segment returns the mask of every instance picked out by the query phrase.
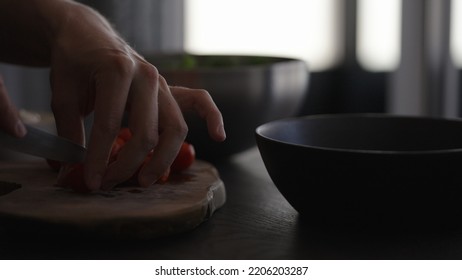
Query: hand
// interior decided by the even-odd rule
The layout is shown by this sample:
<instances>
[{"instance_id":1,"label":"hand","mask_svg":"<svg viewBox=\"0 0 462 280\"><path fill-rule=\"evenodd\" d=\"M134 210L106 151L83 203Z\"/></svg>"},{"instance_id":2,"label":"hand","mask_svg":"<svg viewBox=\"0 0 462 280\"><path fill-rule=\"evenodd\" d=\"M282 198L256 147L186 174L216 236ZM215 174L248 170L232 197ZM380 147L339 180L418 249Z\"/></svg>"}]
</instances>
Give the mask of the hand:
<instances>
[{"instance_id":1,"label":"hand","mask_svg":"<svg viewBox=\"0 0 462 280\"><path fill-rule=\"evenodd\" d=\"M174 159L187 134L187 128L181 110L193 109L206 119L212 138L220 141L225 139L222 117L209 95L205 91L180 88L170 88L164 78L160 76L156 68L147 62L123 41L100 16L89 9L83 8L78 14L74 11L73 15L79 24L71 24L74 18L70 18L68 26L63 26L53 46L51 62L52 109L55 116L58 134L84 145L85 138L83 122L85 116L94 110L94 120L85 161L85 181L89 188L95 190L102 187L107 189L127 179L135 172L151 149L155 149L153 160L140 172L139 183L144 186L150 185L163 175ZM128 113L128 125L133 134L132 138L122 149L116 162L107 167L107 163L112 144L119 130L125 109Z\"/></svg>"},{"instance_id":2,"label":"hand","mask_svg":"<svg viewBox=\"0 0 462 280\"><path fill-rule=\"evenodd\" d=\"M148 186L156 182L165 172L169 168L183 143L186 133L187 128L183 118L182 111L194 111L200 115L206 121L210 135L215 141L222 141L226 138L221 114L207 91L180 87L169 87L164 78L159 76L158 111L158 134L153 136L157 139L152 160L142 169L138 179L141 186ZM139 165L135 165L133 169L127 169L125 162L130 160L138 147L137 142L130 141L124 147L119 154L116 162L109 166L103 186L106 189L110 188L116 184L127 179L135 172ZM140 153L141 162L147 153Z\"/></svg>"}]
</instances>

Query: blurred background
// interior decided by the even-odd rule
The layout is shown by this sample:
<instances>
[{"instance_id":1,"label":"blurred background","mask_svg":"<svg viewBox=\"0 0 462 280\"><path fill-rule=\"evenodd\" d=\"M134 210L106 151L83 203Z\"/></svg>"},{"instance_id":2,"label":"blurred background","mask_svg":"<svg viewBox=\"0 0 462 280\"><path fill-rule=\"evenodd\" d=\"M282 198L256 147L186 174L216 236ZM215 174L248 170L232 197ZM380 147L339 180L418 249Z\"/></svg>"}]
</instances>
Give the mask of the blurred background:
<instances>
[{"instance_id":1,"label":"blurred background","mask_svg":"<svg viewBox=\"0 0 462 280\"><path fill-rule=\"evenodd\" d=\"M247 54L281 56L297 58L307 62L310 70L310 80L307 97L299 114L367 112L384 112L398 114L456 117L460 115L461 100L458 80L462 63L462 0L229 0L141 0L133 1L113 0L85 1L80 2L90 5L105 15L122 35L139 52L179 52L184 51L200 54ZM48 70L27 68L0 64L0 71L15 102L19 107L34 111L49 111L49 99Z\"/></svg>"}]
</instances>

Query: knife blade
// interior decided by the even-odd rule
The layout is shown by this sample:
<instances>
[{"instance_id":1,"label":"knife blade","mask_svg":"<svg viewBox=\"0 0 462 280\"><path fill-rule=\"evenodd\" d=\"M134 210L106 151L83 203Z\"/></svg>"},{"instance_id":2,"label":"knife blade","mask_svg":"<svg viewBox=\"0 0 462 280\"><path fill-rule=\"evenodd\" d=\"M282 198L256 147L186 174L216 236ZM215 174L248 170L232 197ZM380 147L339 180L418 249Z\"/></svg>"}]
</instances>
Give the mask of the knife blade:
<instances>
[{"instance_id":1,"label":"knife blade","mask_svg":"<svg viewBox=\"0 0 462 280\"><path fill-rule=\"evenodd\" d=\"M1 147L31 155L62 162L82 162L84 159L86 151L85 147L75 143L65 138L57 136L26 124L27 134L21 138L14 137L0 130L0 143Z\"/></svg>"}]
</instances>

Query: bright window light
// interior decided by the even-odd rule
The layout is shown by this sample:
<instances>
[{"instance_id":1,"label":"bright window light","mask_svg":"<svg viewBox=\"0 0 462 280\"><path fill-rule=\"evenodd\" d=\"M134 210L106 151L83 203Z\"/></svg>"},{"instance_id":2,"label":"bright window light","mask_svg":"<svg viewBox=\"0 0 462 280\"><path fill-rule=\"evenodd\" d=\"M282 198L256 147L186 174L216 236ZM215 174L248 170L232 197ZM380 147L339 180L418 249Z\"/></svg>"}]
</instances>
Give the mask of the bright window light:
<instances>
[{"instance_id":1,"label":"bright window light","mask_svg":"<svg viewBox=\"0 0 462 280\"><path fill-rule=\"evenodd\" d=\"M331 67L341 59L341 45L339 33L339 12L338 8L344 0L203 0L185 0L185 50L197 54L238 54L280 56L292 57L307 60L311 71L320 71Z\"/></svg>"},{"instance_id":2,"label":"bright window light","mask_svg":"<svg viewBox=\"0 0 462 280\"><path fill-rule=\"evenodd\" d=\"M373 71L390 71L396 69L400 60L401 38L401 0L358 0L358 20L357 53L358 59L361 65L368 70Z\"/></svg>"},{"instance_id":3,"label":"bright window light","mask_svg":"<svg viewBox=\"0 0 462 280\"><path fill-rule=\"evenodd\" d=\"M462 0L452 0L451 5L451 25L450 42L451 52L454 63L458 68L462 68Z\"/></svg>"}]
</instances>

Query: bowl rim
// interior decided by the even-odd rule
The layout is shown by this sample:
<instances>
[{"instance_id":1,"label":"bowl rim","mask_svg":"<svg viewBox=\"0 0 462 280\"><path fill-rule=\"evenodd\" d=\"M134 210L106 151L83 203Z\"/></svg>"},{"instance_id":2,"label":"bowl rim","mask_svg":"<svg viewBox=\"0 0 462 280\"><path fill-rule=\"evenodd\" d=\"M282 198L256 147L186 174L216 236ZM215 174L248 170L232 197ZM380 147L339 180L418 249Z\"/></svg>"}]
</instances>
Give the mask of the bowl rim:
<instances>
[{"instance_id":1,"label":"bowl rim","mask_svg":"<svg viewBox=\"0 0 462 280\"><path fill-rule=\"evenodd\" d=\"M320 114L308 115L286 118L275 120L262 124L255 129L255 134L259 137L275 143L278 143L295 147L300 147L323 151L364 154L379 155L426 155L449 154L462 153L462 142L460 148L411 150L385 150L363 149L337 148L314 145L309 145L280 140L265 135L264 130L271 126L284 123L314 119L341 118L353 118L400 119L417 120L432 121L447 122L460 123L462 128L462 120L458 118L435 117L427 116L402 115L398 114L381 113L343 113L339 114Z\"/></svg>"},{"instance_id":2,"label":"bowl rim","mask_svg":"<svg viewBox=\"0 0 462 280\"><path fill-rule=\"evenodd\" d=\"M164 53L162 52L158 53L155 52L151 53L146 53L142 56L151 63L153 59L161 57L176 57L186 55L197 57L225 57L254 58L262 58L275 59L276 61L270 63L254 64L223 67L204 66L187 69L170 69L159 66L158 69L165 73L175 72L178 73L194 73L223 72L242 71L246 70L249 71L257 69L267 69L275 66L276 65L295 65L304 66L309 73L309 66L307 62L300 58L285 56L255 54L239 54L217 53L208 53L204 54L200 53L184 52L180 52Z\"/></svg>"}]
</instances>

